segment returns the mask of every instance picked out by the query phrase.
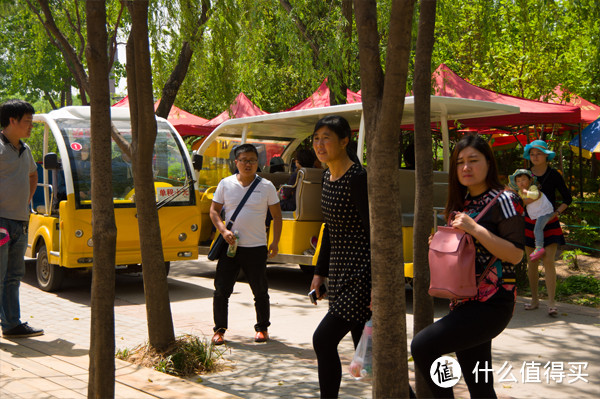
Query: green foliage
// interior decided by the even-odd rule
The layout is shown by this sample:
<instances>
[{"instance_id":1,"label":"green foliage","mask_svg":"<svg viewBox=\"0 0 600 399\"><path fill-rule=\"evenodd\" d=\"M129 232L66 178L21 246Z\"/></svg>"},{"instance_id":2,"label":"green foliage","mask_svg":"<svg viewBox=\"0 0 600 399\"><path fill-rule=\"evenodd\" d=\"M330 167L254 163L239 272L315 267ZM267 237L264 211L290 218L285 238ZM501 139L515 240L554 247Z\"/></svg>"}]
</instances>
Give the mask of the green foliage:
<instances>
[{"instance_id":1,"label":"green foliage","mask_svg":"<svg viewBox=\"0 0 600 399\"><path fill-rule=\"evenodd\" d=\"M142 345L132 349L123 349L117 351L116 356L119 359L128 361L148 367L151 367L161 372L177 376L184 377L215 371L218 367L218 362L226 350L216 348L209 340L186 334L177 338L175 342L169 349L162 353L158 353L147 345Z\"/></svg>"},{"instance_id":2,"label":"green foliage","mask_svg":"<svg viewBox=\"0 0 600 399\"><path fill-rule=\"evenodd\" d=\"M573 275L562 281L557 281L556 296L559 301L564 301L586 306L596 306L600 305L600 280L590 275Z\"/></svg>"},{"instance_id":3,"label":"green foliage","mask_svg":"<svg viewBox=\"0 0 600 399\"><path fill-rule=\"evenodd\" d=\"M579 270L578 257L580 255L590 255L578 249L563 251L561 257L561 258L568 263L570 269L577 270Z\"/></svg>"},{"instance_id":4,"label":"green foliage","mask_svg":"<svg viewBox=\"0 0 600 399\"><path fill-rule=\"evenodd\" d=\"M181 164L176 164L174 163L169 165L168 171L168 175L169 179L176 179L180 180L181 179L185 179L184 166Z\"/></svg>"},{"instance_id":5,"label":"green foliage","mask_svg":"<svg viewBox=\"0 0 600 399\"><path fill-rule=\"evenodd\" d=\"M56 40L48 38L48 33L41 23L36 13L42 18L41 10L35 1L16 0L2 3L3 18L0 27L0 47L3 55L0 59L0 94L3 98L12 97L22 98L33 103L43 100L43 105L35 108L40 112L67 105L67 93L70 93L75 82L61 51L55 46ZM57 26L75 50L84 66L86 65L85 52L87 41L85 10L85 2L77 0L63 0L48 2ZM107 28L110 32L114 31L120 4L119 0L108 0L107 5ZM122 68L114 72L117 77L122 75Z\"/></svg>"},{"instance_id":6,"label":"green foliage","mask_svg":"<svg viewBox=\"0 0 600 399\"><path fill-rule=\"evenodd\" d=\"M208 118L214 117L229 106L241 90L262 109L273 112L291 107L311 94L326 77L334 93L343 94L344 85L355 91L360 90L360 81L356 27L353 21L351 37L346 36L345 29L348 23L342 13L342 1L288 0L293 9L288 13L279 1L267 0L212 0L207 25L197 25L202 6L199 0L158 0L150 2L149 22L154 92L157 98L176 64L183 41L189 42L194 52L189 70L174 104L195 114ZM546 95L558 84L596 103L600 102L600 15L600 4L593 0L563 1L533 0L525 1L503 0L457 0L452 2L438 1L432 69L444 62L469 82L500 92L536 99ZM47 105L50 98L59 107L62 94L75 83L60 52L51 44L44 29L24 0L1 1L4 17L0 29L0 44L4 54L0 59L0 96L25 98L32 102L43 99ZM83 54L86 43L84 2L76 0L50 1L57 24L86 64ZM391 0L381 0L377 5L382 60L385 60ZM119 0L109 0L107 28L113 33L120 6ZM129 15L126 10L117 29L120 44L125 42L129 32ZM118 79L125 77L123 65L117 63L112 73ZM415 7L412 50L414 56L418 14ZM413 64L411 59L408 85L410 90ZM307 30L303 33L298 25L303 25Z\"/></svg>"},{"instance_id":7,"label":"green foliage","mask_svg":"<svg viewBox=\"0 0 600 399\"><path fill-rule=\"evenodd\" d=\"M600 234L597 227L592 227L585 225L578 227L570 227L567 236L568 241L590 247L594 245L596 241L600 240Z\"/></svg>"},{"instance_id":8,"label":"green foliage","mask_svg":"<svg viewBox=\"0 0 600 399\"><path fill-rule=\"evenodd\" d=\"M592 102L597 102L600 98L598 87L600 69L599 28L600 6L593 0L585 0L574 2L564 2L540 0L521 1L507 0L461 0L452 2L439 2L436 20L436 41L432 61L434 69L441 61L472 83L492 90L527 98L536 99L549 93L556 85L561 84Z\"/></svg>"},{"instance_id":9,"label":"green foliage","mask_svg":"<svg viewBox=\"0 0 600 399\"><path fill-rule=\"evenodd\" d=\"M600 195L596 193L585 193L583 201L577 200L572 203L565 214L564 222L568 225L577 225L600 226Z\"/></svg>"}]
</instances>

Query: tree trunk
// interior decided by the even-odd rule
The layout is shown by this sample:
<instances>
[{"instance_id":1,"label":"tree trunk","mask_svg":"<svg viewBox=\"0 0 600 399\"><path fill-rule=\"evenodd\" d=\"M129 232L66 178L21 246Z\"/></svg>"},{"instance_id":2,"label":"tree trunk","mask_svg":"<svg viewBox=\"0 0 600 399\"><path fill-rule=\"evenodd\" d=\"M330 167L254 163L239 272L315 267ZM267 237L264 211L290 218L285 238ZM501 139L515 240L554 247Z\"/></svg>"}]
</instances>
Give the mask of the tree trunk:
<instances>
[{"instance_id":1,"label":"tree trunk","mask_svg":"<svg viewBox=\"0 0 600 399\"><path fill-rule=\"evenodd\" d=\"M110 117L109 70L106 48L106 16L105 3L92 0L86 1L89 46L86 52L90 74L91 122L91 143L92 155L91 159L92 189L92 219L94 247L94 257L91 300L91 326L88 398L114 398L115 365L114 360L115 347L114 326L115 269L116 241L117 232L115 222L112 192L106 189L112 179L111 166Z\"/></svg>"},{"instance_id":2,"label":"tree trunk","mask_svg":"<svg viewBox=\"0 0 600 399\"><path fill-rule=\"evenodd\" d=\"M127 45L127 76L132 128L132 162L142 257L144 286L150 345L161 352L175 341L162 244L158 213L156 207L155 192L152 169L152 159L157 130L153 107L152 80L148 36L148 0L138 0L127 4L132 18L132 29Z\"/></svg>"},{"instance_id":3,"label":"tree trunk","mask_svg":"<svg viewBox=\"0 0 600 399\"><path fill-rule=\"evenodd\" d=\"M433 225L432 215L433 207L433 166L432 139L430 119L431 69L431 59L434 42L436 0L421 0L418 33L416 45L414 83L413 88L415 96L415 156L416 160L415 177L416 188L415 201L415 213L413 235L413 261L414 271L413 294L413 331L414 335L433 322L433 301L428 292L429 284L428 241ZM417 372L415 376L416 380L417 397L432 397L423 378L430 378L429 374L425 376Z\"/></svg>"},{"instance_id":4,"label":"tree trunk","mask_svg":"<svg viewBox=\"0 0 600 399\"><path fill-rule=\"evenodd\" d=\"M368 185L370 208L373 317L373 355L374 367L373 398L408 397L408 377L405 294L401 223L401 206L398 195L392 195L400 190L399 180L389 176L397 176L398 163L399 133L404 103L410 51L413 1L393 0L391 11L385 78L380 61L376 0L355 0L354 5L358 32L363 106L366 134L368 165Z\"/></svg>"},{"instance_id":5,"label":"tree trunk","mask_svg":"<svg viewBox=\"0 0 600 399\"><path fill-rule=\"evenodd\" d=\"M188 40L183 43L179 56L177 64L163 87L162 94L159 105L155 114L166 119L174 102L179 89L185 78L192 57L193 51Z\"/></svg>"}]
</instances>

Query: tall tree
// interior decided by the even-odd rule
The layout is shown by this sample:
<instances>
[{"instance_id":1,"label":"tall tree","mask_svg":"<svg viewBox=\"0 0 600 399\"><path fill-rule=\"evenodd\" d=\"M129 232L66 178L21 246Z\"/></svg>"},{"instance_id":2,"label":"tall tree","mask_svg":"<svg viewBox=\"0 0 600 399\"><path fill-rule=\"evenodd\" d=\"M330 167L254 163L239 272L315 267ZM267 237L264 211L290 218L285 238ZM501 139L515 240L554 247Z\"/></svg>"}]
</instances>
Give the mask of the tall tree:
<instances>
[{"instance_id":1,"label":"tall tree","mask_svg":"<svg viewBox=\"0 0 600 399\"><path fill-rule=\"evenodd\" d=\"M389 220L400 221L402 213L399 196L388 194L400 191L399 180L395 172L398 168L397 157L399 145L399 128L402 118L406 89L411 40L411 30L414 2L405 0L392 0L385 69L385 75L380 60L380 40L377 23L377 5L375 0L354 0L358 35L363 106L366 134L368 165L368 187L371 229L372 292L373 310L373 345L374 373L373 396L377 398L408 397L408 369L406 344L407 340L406 329L403 256L401 224Z\"/></svg>"},{"instance_id":2,"label":"tall tree","mask_svg":"<svg viewBox=\"0 0 600 399\"><path fill-rule=\"evenodd\" d=\"M433 322L433 301L428 292L429 285L428 238L433 226L432 216L433 206L433 146L430 119L431 69L431 60L434 43L436 0L420 0L418 32L416 47L413 90L415 98L415 129L414 136L416 166L415 171L415 213L413 235L413 260L414 270L413 293L413 336ZM432 397L423 378L430 378L416 372L416 388L418 397Z\"/></svg>"},{"instance_id":3,"label":"tall tree","mask_svg":"<svg viewBox=\"0 0 600 399\"><path fill-rule=\"evenodd\" d=\"M127 4L132 20L131 32L127 44L127 62L126 66L132 130L132 140L130 146L130 151L132 162L142 257L144 287L150 345L159 351L165 349L175 341L163 252L158 214L155 201L155 192L152 168L152 160L157 129L153 105L152 82L152 73L150 61L150 49L148 31L148 0L136 0Z\"/></svg>"},{"instance_id":4,"label":"tall tree","mask_svg":"<svg viewBox=\"0 0 600 399\"><path fill-rule=\"evenodd\" d=\"M76 82L80 92L82 105L88 105L89 85L89 80L85 65L84 53L87 39L85 30L86 17L80 1L71 1L50 2L46 0L24 0L31 11L38 19L46 31L51 43L61 52L67 66ZM114 61L116 50L117 27L119 26L123 5L121 2L121 7L118 13L110 41L105 44L109 45L109 60L111 68ZM56 18L57 14L60 19L60 23Z\"/></svg>"},{"instance_id":5,"label":"tall tree","mask_svg":"<svg viewBox=\"0 0 600 399\"><path fill-rule=\"evenodd\" d=\"M106 30L106 10L104 1L86 0L87 20L87 32L90 39L86 49L86 56L90 72L89 89L91 104L91 148L92 152L91 163L92 187L92 224L94 243L94 257L91 299L92 314L91 319L90 358L88 388L88 398L114 398L114 384L115 372L114 353L115 349L114 324L115 270L116 243L117 231L115 222L112 192L106 189L112 180L111 161L111 129L109 79L109 59L106 45L108 37Z\"/></svg>"},{"instance_id":6,"label":"tall tree","mask_svg":"<svg viewBox=\"0 0 600 399\"><path fill-rule=\"evenodd\" d=\"M182 26L187 33L180 48L177 62L167 80L162 87L161 101L156 111L156 115L166 118L175 100L177 94L187 74L194 50L194 48L199 46L202 40L205 25L209 17L209 13L211 5L210 0L202 0L199 8L197 2L190 0L181 0L181 9L179 14L182 18ZM164 8L158 11L160 15L164 12Z\"/></svg>"}]
</instances>

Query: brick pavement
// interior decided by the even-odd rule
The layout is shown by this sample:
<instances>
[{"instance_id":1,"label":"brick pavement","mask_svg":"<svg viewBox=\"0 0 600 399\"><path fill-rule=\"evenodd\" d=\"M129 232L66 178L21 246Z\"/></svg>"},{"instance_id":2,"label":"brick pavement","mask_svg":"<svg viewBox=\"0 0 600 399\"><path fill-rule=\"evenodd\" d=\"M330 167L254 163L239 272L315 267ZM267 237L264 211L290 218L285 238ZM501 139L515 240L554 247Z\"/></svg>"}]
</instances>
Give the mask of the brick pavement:
<instances>
[{"instance_id":1,"label":"brick pavement","mask_svg":"<svg viewBox=\"0 0 600 399\"><path fill-rule=\"evenodd\" d=\"M326 310L325 303L313 308L306 298L306 277L292 269L275 268L268 270L271 289L273 325L270 329L272 340L266 344L254 344L253 337L254 312L250 288L243 282L237 283L230 304L230 328L226 335L229 342L223 357L225 367L217 373L188 380L179 379L117 361L118 369L123 370L121 380L117 379L117 398L133 397L154 389L153 397L190 397L190 389L214 388L223 393L248 398L305 398L318 396L316 365L311 343L312 333ZM45 293L37 289L29 275L21 290L23 320L46 330L45 337L28 339L26 344L0 339L0 393L11 392L11 398L56 397L67 398L61 388L69 385L61 375L51 375L64 369L72 371L74 392L84 395L87 378L90 315L89 300L89 277L77 277L59 293ZM600 310L563 305L558 319L548 318L542 306L539 311L524 312L521 298L508 329L494 341L494 366L499 367L506 361L514 366L513 373L519 378L519 366L526 361L588 362L589 382L553 384L539 383L496 383L497 393L504 398L600 398ZM174 264L169 280L172 313L176 334L212 335L212 289L214 264L201 260ZM147 333L143 288L140 277L120 276L116 285L115 328L117 348L132 348L147 341ZM344 372L340 398L371 398L370 384L354 381ZM40 380L52 382L57 394L34 394L36 387L36 369L40 373L51 373ZM345 371L353 352L350 338L341 342L340 351ZM469 397L462 382L455 389L456 397ZM18 393L21 382L34 387L23 396ZM446 314L446 305L437 304L436 317ZM412 316L409 312L407 319L409 343L412 329ZM290 278L303 280L295 284L288 284Z\"/></svg>"}]
</instances>

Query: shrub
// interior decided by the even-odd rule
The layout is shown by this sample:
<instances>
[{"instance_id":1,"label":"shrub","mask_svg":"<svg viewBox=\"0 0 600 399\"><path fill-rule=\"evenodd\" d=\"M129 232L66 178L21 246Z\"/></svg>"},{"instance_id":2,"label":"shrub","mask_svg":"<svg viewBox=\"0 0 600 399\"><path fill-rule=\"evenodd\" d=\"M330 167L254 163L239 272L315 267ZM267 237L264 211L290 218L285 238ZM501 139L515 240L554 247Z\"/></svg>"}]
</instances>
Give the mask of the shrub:
<instances>
[{"instance_id":1,"label":"shrub","mask_svg":"<svg viewBox=\"0 0 600 399\"><path fill-rule=\"evenodd\" d=\"M214 371L218 369L218 361L226 350L216 348L210 341L191 335L184 335L177 338L174 344L164 352L159 352L147 345L141 345L130 350L128 349L118 350L116 356L117 358L147 367L151 367L158 371L168 374L183 377L195 375L202 373Z\"/></svg>"},{"instance_id":2,"label":"shrub","mask_svg":"<svg viewBox=\"0 0 600 399\"><path fill-rule=\"evenodd\" d=\"M591 306L600 306L600 280L591 275L573 275L562 281L557 281L556 293L556 297L561 301L573 303L580 305ZM569 297L576 296L573 300Z\"/></svg>"}]
</instances>

